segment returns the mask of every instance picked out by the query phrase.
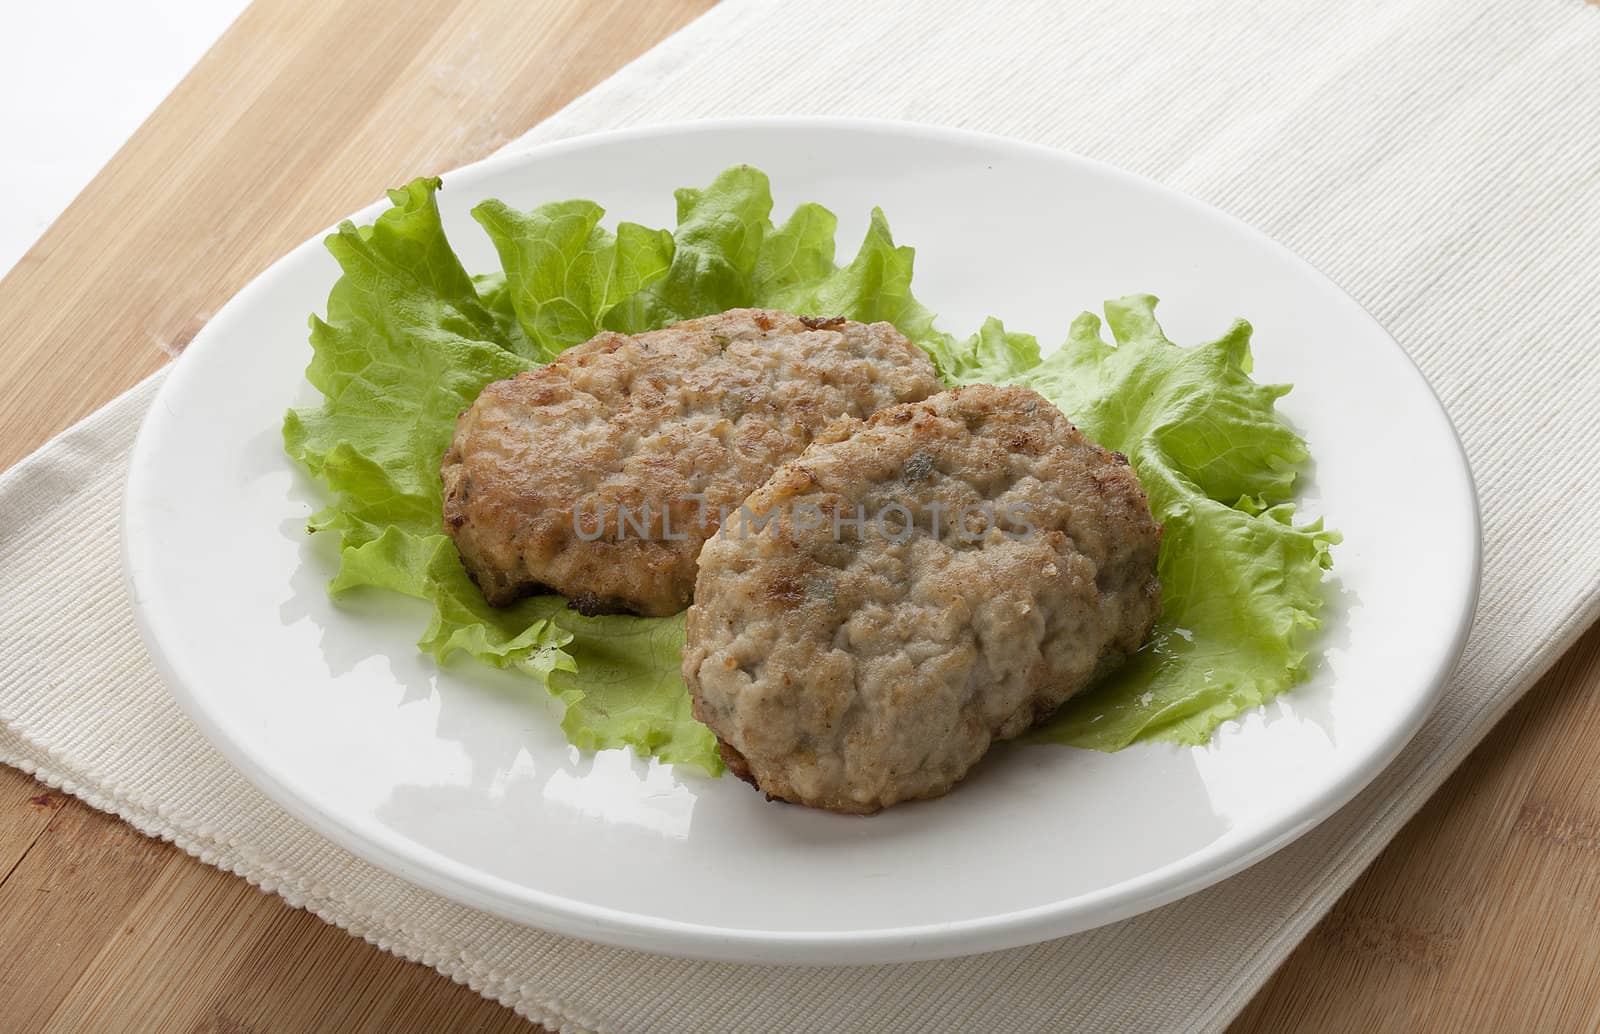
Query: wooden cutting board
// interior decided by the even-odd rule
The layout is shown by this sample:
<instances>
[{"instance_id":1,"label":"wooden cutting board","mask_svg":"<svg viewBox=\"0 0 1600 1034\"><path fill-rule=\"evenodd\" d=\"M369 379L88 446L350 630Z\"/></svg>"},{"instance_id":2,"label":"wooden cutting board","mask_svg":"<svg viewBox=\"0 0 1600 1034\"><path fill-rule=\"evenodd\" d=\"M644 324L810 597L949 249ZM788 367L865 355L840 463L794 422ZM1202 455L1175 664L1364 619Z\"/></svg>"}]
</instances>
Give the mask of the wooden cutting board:
<instances>
[{"instance_id":1,"label":"wooden cutting board","mask_svg":"<svg viewBox=\"0 0 1600 1034\"><path fill-rule=\"evenodd\" d=\"M444 0L413 6L362 0L257 0L0 285L0 468L8 466L175 355L221 304L278 255L389 186L486 156L708 7L711 0ZM1600 1030L1600 768L1590 761L1600 721L1600 633L1591 632L1494 734L1307 940L1235 1027L1239 1030ZM424 967L405 963L14 771L0 767L0 1031L358 1032L535 1030L523 1020Z\"/></svg>"}]
</instances>

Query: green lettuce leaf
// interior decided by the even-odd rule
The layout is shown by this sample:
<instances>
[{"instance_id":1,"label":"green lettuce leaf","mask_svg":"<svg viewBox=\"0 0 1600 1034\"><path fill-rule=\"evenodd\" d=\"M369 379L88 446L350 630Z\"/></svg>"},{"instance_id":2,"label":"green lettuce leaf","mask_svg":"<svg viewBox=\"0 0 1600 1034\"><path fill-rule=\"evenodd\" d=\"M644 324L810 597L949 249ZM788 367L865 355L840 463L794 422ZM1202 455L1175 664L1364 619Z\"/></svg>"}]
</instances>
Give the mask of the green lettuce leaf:
<instances>
[{"instance_id":1,"label":"green lettuce leaf","mask_svg":"<svg viewBox=\"0 0 1600 1034\"><path fill-rule=\"evenodd\" d=\"M555 202L523 214L493 199L476 206L472 213L493 241L503 266L505 295L525 340L533 345L530 358L543 362L594 336L608 314L620 303L667 274L675 252L672 234L629 223L620 224L615 235L598 225L604 209L590 201Z\"/></svg>"},{"instance_id":2,"label":"green lettuce leaf","mask_svg":"<svg viewBox=\"0 0 1600 1034\"><path fill-rule=\"evenodd\" d=\"M692 718L690 698L681 676L681 655L684 639L684 615L651 619L622 616L584 617L569 609L555 619L572 638L565 648L574 663L571 669L555 673L549 688L567 705L561 726L571 742L583 750L595 750L627 744L670 763L688 763L717 774L722 770L714 734Z\"/></svg>"},{"instance_id":3,"label":"green lettuce leaf","mask_svg":"<svg viewBox=\"0 0 1600 1034\"><path fill-rule=\"evenodd\" d=\"M489 199L472 210L500 257L502 269L469 276L445 236L434 197L440 181L422 178L389 195L393 206L367 228L344 225L326 241L344 273L329 294L326 319L312 318L310 381L324 396L319 407L290 411L282 428L287 452L330 491L333 502L310 520L310 529L339 536L341 560L329 591L388 590L427 601L434 613L418 645L444 664L456 655L528 673L564 704L563 730L583 750L625 747L717 774L722 767L711 732L693 720L679 671L683 618L581 617L556 595L529 599L507 609L487 606L440 526L439 462L459 414L488 383L533 367L605 328L632 334L733 307L756 306L893 324L926 348L948 383L1027 383L1057 403L1091 437L1130 456L1166 529L1161 556L1165 614L1149 646L1111 679L1068 704L1035 738L1107 750L1152 737L1198 743L1220 722L1270 698L1301 677L1323 597L1321 580L1336 534L1292 522L1292 495L1306 447L1273 408L1285 389L1250 380L1249 327L1241 322L1215 343L1183 349L1167 340L1154 318L1154 299L1136 296L1106 305L1114 344L1101 340L1099 319L1085 313L1062 348L1044 356L1036 340L991 320L965 341L944 334L912 292L914 249L896 244L880 210L848 265L835 265L836 217L821 205L803 204L780 226L772 224L770 184L759 170L737 165L703 188L678 191L678 225L671 233L626 223L609 232L592 201L555 202L524 213Z\"/></svg>"},{"instance_id":4,"label":"green lettuce leaf","mask_svg":"<svg viewBox=\"0 0 1600 1034\"><path fill-rule=\"evenodd\" d=\"M640 290L613 309L605 324L608 328L631 335L686 319L758 304L756 274L770 224L772 201L767 175L748 166L735 166L723 172L705 189L682 188L676 192L678 226L672 237L675 245L670 266L663 277Z\"/></svg>"},{"instance_id":5,"label":"green lettuce leaf","mask_svg":"<svg viewBox=\"0 0 1600 1034\"><path fill-rule=\"evenodd\" d=\"M874 209L866 237L851 264L811 282L799 282L778 288L766 303L771 307L804 314L840 315L863 323L889 321L914 341L927 342L941 336L933 329L934 314L914 298L910 290L914 261L914 248L896 246L882 210Z\"/></svg>"},{"instance_id":6,"label":"green lettuce leaf","mask_svg":"<svg viewBox=\"0 0 1600 1034\"><path fill-rule=\"evenodd\" d=\"M339 535L341 560L329 592L386 589L429 602L434 612L418 646L442 663L460 652L482 663L525 670L567 704L564 725L573 741L594 748L627 746L716 773L722 769L710 731L692 719L675 658L668 664L664 651L681 647L681 622L664 621L656 631L627 628L628 618L589 622L569 612L560 596L537 597L503 609L489 606L465 572L453 543L442 531L439 462L453 432L455 417L489 383L529 368L568 332L561 320L542 318L537 276L525 265L516 273L469 278L445 239L435 199L438 180L419 180L389 195L394 205L368 230L344 224L326 242L344 272L330 294L327 321L312 317L313 360L306 376L325 396L320 407L289 411L282 428L287 452L332 491L334 502L311 519L310 529ZM569 312L592 312L589 337L616 284L644 282L638 249L629 257L624 233L614 239L590 226L577 246L562 254ZM520 223L529 234L547 232L538 215L522 216L502 207L490 210L495 226ZM501 249L537 254L539 246L518 240Z\"/></svg>"},{"instance_id":7,"label":"green lettuce leaf","mask_svg":"<svg viewBox=\"0 0 1600 1034\"><path fill-rule=\"evenodd\" d=\"M831 211L813 202L798 207L784 225L764 234L754 270L755 282L761 295L771 296L790 288L833 274L837 220Z\"/></svg>"}]
</instances>

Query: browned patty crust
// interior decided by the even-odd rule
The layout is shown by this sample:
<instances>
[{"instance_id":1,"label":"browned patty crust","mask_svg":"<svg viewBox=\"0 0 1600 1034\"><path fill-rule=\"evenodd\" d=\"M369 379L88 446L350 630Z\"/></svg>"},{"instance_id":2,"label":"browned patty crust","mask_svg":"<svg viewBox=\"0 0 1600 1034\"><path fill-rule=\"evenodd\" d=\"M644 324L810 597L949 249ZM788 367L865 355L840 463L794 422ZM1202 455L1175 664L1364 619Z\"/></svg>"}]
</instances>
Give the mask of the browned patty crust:
<instances>
[{"instance_id":1,"label":"browned patty crust","mask_svg":"<svg viewBox=\"0 0 1600 1034\"><path fill-rule=\"evenodd\" d=\"M1017 736L1144 643L1160 608L1156 563L1160 534L1139 481L1125 458L1089 441L1048 401L1027 388L975 385L881 411L864 422L832 427L752 495L702 551L682 666L697 716L718 734L731 767L773 797L840 811L869 813L902 800L943 795L998 740ZM865 515L869 524L859 532L849 521Z\"/></svg>"},{"instance_id":2,"label":"browned patty crust","mask_svg":"<svg viewBox=\"0 0 1600 1034\"><path fill-rule=\"evenodd\" d=\"M603 333L542 367L490 385L459 418L454 439L442 461L444 528L455 540L466 568L491 604L504 605L535 591L561 592L586 612L626 611L653 616L677 613L690 603L700 545L719 528L720 512L735 507L782 462L799 454L819 431L841 417L866 417L884 407L925 398L940 389L936 373L926 354L886 322L867 325L841 319L807 319L781 312L744 308L637 335Z\"/></svg>"}]
</instances>

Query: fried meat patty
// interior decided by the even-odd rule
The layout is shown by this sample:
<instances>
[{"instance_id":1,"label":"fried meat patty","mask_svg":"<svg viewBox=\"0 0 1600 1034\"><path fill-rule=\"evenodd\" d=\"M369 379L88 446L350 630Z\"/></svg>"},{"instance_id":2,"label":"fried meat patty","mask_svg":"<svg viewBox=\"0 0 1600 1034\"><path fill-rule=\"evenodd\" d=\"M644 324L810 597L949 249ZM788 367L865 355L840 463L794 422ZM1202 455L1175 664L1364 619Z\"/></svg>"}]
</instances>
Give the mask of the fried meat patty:
<instances>
[{"instance_id":1,"label":"fried meat patty","mask_svg":"<svg viewBox=\"0 0 1600 1034\"><path fill-rule=\"evenodd\" d=\"M735 507L782 462L798 455L818 432L839 418L867 416L885 407L925 398L940 389L935 370L925 353L886 322L867 325L841 319L807 319L781 312L744 308L629 337L609 331L571 349L547 365L489 385L462 415L442 463L444 528L454 539L467 569L491 604L504 605L532 592L548 590L566 595L585 613L624 611L653 616L677 613L690 602L700 545L718 529L721 511Z\"/></svg>"},{"instance_id":2,"label":"fried meat patty","mask_svg":"<svg viewBox=\"0 0 1600 1034\"><path fill-rule=\"evenodd\" d=\"M997 741L1018 735L1141 646L1158 614L1157 554L1161 530L1127 458L1088 441L1050 402L1027 388L973 385L881 411L864 422L836 424L756 490L702 551L682 663L697 718L715 730L731 768L773 797L838 811L870 813L903 800L943 795Z\"/></svg>"}]
</instances>

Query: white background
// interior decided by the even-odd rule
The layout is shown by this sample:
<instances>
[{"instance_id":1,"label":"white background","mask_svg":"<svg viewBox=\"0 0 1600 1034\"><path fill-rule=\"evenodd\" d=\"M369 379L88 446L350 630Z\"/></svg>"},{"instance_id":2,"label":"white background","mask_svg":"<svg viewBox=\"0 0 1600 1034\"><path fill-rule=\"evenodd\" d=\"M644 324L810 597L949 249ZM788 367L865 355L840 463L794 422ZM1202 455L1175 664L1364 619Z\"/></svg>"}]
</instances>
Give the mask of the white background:
<instances>
[{"instance_id":1,"label":"white background","mask_svg":"<svg viewBox=\"0 0 1600 1034\"><path fill-rule=\"evenodd\" d=\"M0 35L0 189L0 276L7 272L184 76L246 5L247 0L59 0L47 3L5 4Z\"/></svg>"}]
</instances>

